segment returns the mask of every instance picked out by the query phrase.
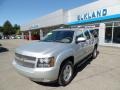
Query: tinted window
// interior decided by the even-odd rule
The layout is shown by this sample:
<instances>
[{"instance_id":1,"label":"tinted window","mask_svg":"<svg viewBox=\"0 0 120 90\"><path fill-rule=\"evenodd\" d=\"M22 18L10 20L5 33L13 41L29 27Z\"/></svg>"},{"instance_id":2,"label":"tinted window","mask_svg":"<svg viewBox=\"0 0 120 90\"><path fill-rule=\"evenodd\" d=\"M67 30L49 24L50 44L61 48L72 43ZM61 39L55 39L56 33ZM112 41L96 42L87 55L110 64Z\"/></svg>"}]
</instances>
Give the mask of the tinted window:
<instances>
[{"instance_id":1,"label":"tinted window","mask_svg":"<svg viewBox=\"0 0 120 90\"><path fill-rule=\"evenodd\" d=\"M116 43L120 43L120 26L118 27L114 27L113 38L113 42Z\"/></svg>"},{"instance_id":2,"label":"tinted window","mask_svg":"<svg viewBox=\"0 0 120 90\"><path fill-rule=\"evenodd\" d=\"M87 29L85 32L86 33L84 33L87 39L90 39L90 35Z\"/></svg>"},{"instance_id":3,"label":"tinted window","mask_svg":"<svg viewBox=\"0 0 120 90\"><path fill-rule=\"evenodd\" d=\"M60 42L64 43L67 42L68 40L68 43L71 43L73 39L74 31L70 31L66 30L67 31L53 31L48 33L42 41L51 42ZM64 42L64 41L65 41L66 42Z\"/></svg>"},{"instance_id":4,"label":"tinted window","mask_svg":"<svg viewBox=\"0 0 120 90\"><path fill-rule=\"evenodd\" d=\"M90 32L94 37L98 37L98 29L93 29L95 30L90 30Z\"/></svg>"},{"instance_id":5,"label":"tinted window","mask_svg":"<svg viewBox=\"0 0 120 90\"><path fill-rule=\"evenodd\" d=\"M94 34L94 30L90 30L90 32L93 36Z\"/></svg>"},{"instance_id":6,"label":"tinted window","mask_svg":"<svg viewBox=\"0 0 120 90\"><path fill-rule=\"evenodd\" d=\"M106 27L105 34L105 42L107 43L111 43L112 41L112 27Z\"/></svg>"}]
</instances>

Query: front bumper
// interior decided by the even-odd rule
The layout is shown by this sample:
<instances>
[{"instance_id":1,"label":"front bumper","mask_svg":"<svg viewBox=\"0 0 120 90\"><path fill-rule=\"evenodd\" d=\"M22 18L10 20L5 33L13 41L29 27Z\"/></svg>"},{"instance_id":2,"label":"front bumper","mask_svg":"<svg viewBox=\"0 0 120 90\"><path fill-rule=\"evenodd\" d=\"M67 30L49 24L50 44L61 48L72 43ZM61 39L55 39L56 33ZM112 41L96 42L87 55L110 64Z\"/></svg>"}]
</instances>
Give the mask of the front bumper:
<instances>
[{"instance_id":1,"label":"front bumper","mask_svg":"<svg viewBox=\"0 0 120 90\"><path fill-rule=\"evenodd\" d=\"M12 63L15 68L18 72L26 77L27 77L34 81L47 82L49 82L57 80L59 72L59 68L58 67L56 68L57 67L47 68L29 68L18 65L15 61L14 59L13 63Z\"/></svg>"}]
</instances>

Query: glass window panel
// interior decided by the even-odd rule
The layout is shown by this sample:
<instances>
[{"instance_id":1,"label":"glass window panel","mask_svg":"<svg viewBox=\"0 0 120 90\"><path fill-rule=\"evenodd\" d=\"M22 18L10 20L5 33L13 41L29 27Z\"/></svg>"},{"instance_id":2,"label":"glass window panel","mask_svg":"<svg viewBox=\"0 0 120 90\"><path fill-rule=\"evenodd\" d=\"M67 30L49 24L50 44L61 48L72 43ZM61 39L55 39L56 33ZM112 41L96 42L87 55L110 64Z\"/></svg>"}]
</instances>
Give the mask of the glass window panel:
<instances>
[{"instance_id":1,"label":"glass window panel","mask_svg":"<svg viewBox=\"0 0 120 90\"><path fill-rule=\"evenodd\" d=\"M113 43L120 43L120 26L118 27L114 27L113 36Z\"/></svg>"},{"instance_id":2,"label":"glass window panel","mask_svg":"<svg viewBox=\"0 0 120 90\"><path fill-rule=\"evenodd\" d=\"M115 22L114 25L116 27L120 27L120 22Z\"/></svg>"},{"instance_id":3,"label":"glass window panel","mask_svg":"<svg viewBox=\"0 0 120 90\"><path fill-rule=\"evenodd\" d=\"M105 43L111 43L112 41L112 27L106 27L105 34Z\"/></svg>"},{"instance_id":4,"label":"glass window panel","mask_svg":"<svg viewBox=\"0 0 120 90\"><path fill-rule=\"evenodd\" d=\"M106 27L112 27L113 23L111 22L109 23L105 23Z\"/></svg>"}]
</instances>

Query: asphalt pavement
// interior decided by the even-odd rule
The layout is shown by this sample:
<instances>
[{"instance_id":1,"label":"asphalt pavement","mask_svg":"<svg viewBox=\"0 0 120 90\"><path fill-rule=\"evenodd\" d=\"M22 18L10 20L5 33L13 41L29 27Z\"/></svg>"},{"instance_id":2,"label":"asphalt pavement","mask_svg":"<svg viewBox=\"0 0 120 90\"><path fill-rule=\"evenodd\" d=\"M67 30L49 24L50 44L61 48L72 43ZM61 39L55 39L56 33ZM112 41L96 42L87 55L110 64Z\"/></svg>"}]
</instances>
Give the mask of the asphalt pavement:
<instances>
[{"instance_id":1,"label":"asphalt pavement","mask_svg":"<svg viewBox=\"0 0 120 90\"><path fill-rule=\"evenodd\" d=\"M27 78L22 76L16 72L12 65L12 61L14 58L14 53L16 48L22 45L31 43L36 41L18 40L0 40L0 44L2 44L2 46L0 50L0 90L120 90L120 48L107 47L99 46L99 52L97 58L93 60L90 60L83 65L76 68L75 71L74 77L71 83L65 87L60 86L55 83L50 84L44 83L37 83L32 81Z\"/></svg>"}]
</instances>

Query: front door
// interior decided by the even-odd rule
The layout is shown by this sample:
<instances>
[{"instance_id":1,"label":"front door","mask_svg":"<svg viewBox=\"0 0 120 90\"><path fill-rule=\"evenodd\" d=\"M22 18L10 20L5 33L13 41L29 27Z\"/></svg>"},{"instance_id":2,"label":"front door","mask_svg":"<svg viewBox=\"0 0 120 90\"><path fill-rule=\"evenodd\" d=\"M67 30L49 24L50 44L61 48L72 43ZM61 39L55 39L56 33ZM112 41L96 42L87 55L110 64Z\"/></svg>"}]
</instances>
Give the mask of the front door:
<instances>
[{"instance_id":1,"label":"front door","mask_svg":"<svg viewBox=\"0 0 120 90\"><path fill-rule=\"evenodd\" d=\"M92 40L92 39L88 30L87 29L84 33L84 34L86 38L85 47L85 51L86 55L89 55L90 54L92 49L93 49L92 42L91 44Z\"/></svg>"},{"instance_id":2,"label":"front door","mask_svg":"<svg viewBox=\"0 0 120 90\"><path fill-rule=\"evenodd\" d=\"M76 61L74 62L77 62L81 60L86 56L85 50L86 46L85 48L85 42L78 42L80 43L76 43L74 49L75 47L74 51L75 49L75 57ZM83 32L79 31L77 31L76 39L79 37L84 37L84 36Z\"/></svg>"}]
</instances>

